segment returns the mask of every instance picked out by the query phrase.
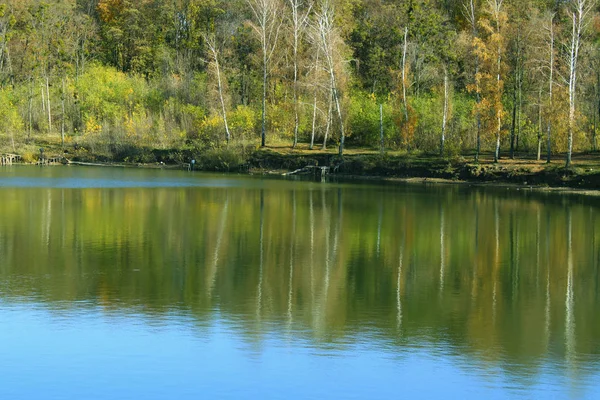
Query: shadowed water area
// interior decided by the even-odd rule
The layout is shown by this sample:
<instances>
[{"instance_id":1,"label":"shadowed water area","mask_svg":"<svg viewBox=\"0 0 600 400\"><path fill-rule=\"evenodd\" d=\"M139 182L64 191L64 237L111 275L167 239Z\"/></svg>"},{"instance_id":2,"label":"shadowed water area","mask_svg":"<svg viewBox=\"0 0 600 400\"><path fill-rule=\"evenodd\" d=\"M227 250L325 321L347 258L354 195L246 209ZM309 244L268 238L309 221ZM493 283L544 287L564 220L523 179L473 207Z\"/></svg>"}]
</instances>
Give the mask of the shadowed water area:
<instances>
[{"instance_id":1,"label":"shadowed water area","mask_svg":"<svg viewBox=\"0 0 600 400\"><path fill-rule=\"evenodd\" d=\"M13 167L0 169L0 398L44 399L341 398L600 398L600 291L599 286L600 202L596 198L481 187L402 184L318 183L156 170L53 167Z\"/></svg>"}]
</instances>

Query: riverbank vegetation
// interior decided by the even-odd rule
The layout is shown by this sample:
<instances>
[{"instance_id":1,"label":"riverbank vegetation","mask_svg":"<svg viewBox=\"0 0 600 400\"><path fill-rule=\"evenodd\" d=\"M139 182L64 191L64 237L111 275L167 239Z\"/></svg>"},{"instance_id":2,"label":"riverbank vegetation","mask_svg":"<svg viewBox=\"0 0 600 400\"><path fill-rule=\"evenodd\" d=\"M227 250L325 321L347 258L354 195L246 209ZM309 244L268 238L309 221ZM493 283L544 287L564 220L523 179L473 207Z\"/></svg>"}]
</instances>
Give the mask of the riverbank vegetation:
<instances>
[{"instance_id":1,"label":"riverbank vegetation","mask_svg":"<svg viewBox=\"0 0 600 400\"><path fill-rule=\"evenodd\" d=\"M573 152L596 152L600 117L600 17L594 0L544 1L523 0L389 1L363 0L189 0L158 1L96 0L1 0L0 5L0 149L34 159L40 146L90 159L142 162L164 161L179 162L202 156L228 164L244 164L260 145L309 149L316 153L334 147L339 156L347 149L360 148L378 152L439 155L449 159L459 156L477 161L486 152L497 158L562 159L570 165Z\"/></svg>"}]
</instances>

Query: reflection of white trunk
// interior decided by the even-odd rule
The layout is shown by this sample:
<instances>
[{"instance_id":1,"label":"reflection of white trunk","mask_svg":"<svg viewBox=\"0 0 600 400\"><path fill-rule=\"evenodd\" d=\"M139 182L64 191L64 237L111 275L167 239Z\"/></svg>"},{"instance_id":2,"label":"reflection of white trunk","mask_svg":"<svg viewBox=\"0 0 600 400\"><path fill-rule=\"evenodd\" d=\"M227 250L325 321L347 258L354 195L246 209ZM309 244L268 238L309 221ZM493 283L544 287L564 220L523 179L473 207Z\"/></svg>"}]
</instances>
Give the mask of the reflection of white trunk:
<instances>
[{"instance_id":1,"label":"reflection of white trunk","mask_svg":"<svg viewBox=\"0 0 600 400\"><path fill-rule=\"evenodd\" d=\"M571 210L569 210L567 217L567 264L568 271L565 303L566 311L566 324L565 328L566 346L566 357L568 362L572 361L575 354L575 332L574 309L573 273L572 244L572 225Z\"/></svg>"},{"instance_id":2,"label":"reflection of white trunk","mask_svg":"<svg viewBox=\"0 0 600 400\"><path fill-rule=\"evenodd\" d=\"M43 240L43 241L48 249L49 247L51 222L52 214L51 204L52 202L52 195L50 190L48 190L47 193L47 198L45 218L45 227L43 235L44 235Z\"/></svg>"},{"instance_id":3,"label":"reflection of white trunk","mask_svg":"<svg viewBox=\"0 0 600 400\"><path fill-rule=\"evenodd\" d=\"M546 280L546 292L545 315L545 331L546 347L548 348L550 341L550 336L551 314L550 291L550 265L548 265Z\"/></svg>"},{"instance_id":4,"label":"reflection of white trunk","mask_svg":"<svg viewBox=\"0 0 600 400\"><path fill-rule=\"evenodd\" d=\"M259 275L257 303L257 319L261 319L262 303L262 290L263 284L264 250L264 195L261 191L260 200L260 223L259 244L260 248L259 263Z\"/></svg>"},{"instance_id":5,"label":"reflection of white trunk","mask_svg":"<svg viewBox=\"0 0 600 400\"><path fill-rule=\"evenodd\" d=\"M515 228L516 232L516 238L514 243L515 253L515 278L513 281L514 286L513 295L513 299L517 298L519 294L519 289L518 291L519 286L520 274L520 255L519 251L520 235L519 231L520 223L517 217L515 222L516 226Z\"/></svg>"},{"instance_id":6,"label":"reflection of white trunk","mask_svg":"<svg viewBox=\"0 0 600 400\"><path fill-rule=\"evenodd\" d=\"M473 269L471 287L471 295L473 302L476 299L478 290L478 265L479 243L479 237L478 233L479 227L479 207L476 203L472 206L475 208L475 230L474 228L475 244L474 254Z\"/></svg>"},{"instance_id":7,"label":"reflection of white trunk","mask_svg":"<svg viewBox=\"0 0 600 400\"><path fill-rule=\"evenodd\" d=\"M499 214L498 205L496 201L494 203L494 210L495 232L495 266L493 276L493 312L493 319L494 327L496 321L497 299L497 273L496 269L498 268L499 260L500 245L499 240Z\"/></svg>"},{"instance_id":8,"label":"reflection of white trunk","mask_svg":"<svg viewBox=\"0 0 600 400\"><path fill-rule=\"evenodd\" d=\"M310 232L310 272L311 294L311 304L314 304L314 244L314 235L315 231L314 224L314 217L313 194L313 190L310 191L309 206Z\"/></svg>"},{"instance_id":9,"label":"reflection of white trunk","mask_svg":"<svg viewBox=\"0 0 600 400\"><path fill-rule=\"evenodd\" d=\"M325 227L324 231L325 241L325 255L324 259L325 263L325 270L324 285L319 298L315 305L316 308L315 313L315 323L317 332L322 332L326 317L326 301L328 292L329 282L330 258L330 234L331 222L326 203L325 192L322 190L321 195L322 223Z\"/></svg>"},{"instance_id":10,"label":"reflection of white trunk","mask_svg":"<svg viewBox=\"0 0 600 400\"><path fill-rule=\"evenodd\" d=\"M61 210L60 212L61 220L60 224L61 228L61 248L65 248L66 244L67 232L67 228L65 218L66 214L65 205L65 189L61 189ZM1 241L1 236L0 238L0 243Z\"/></svg>"},{"instance_id":11,"label":"reflection of white trunk","mask_svg":"<svg viewBox=\"0 0 600 400\"><path fill-rule=\"evenodd\" d=\"M551 315L550 313L551 309L550 294L550 272L552 267L550 255L550 215L548 211L546 211L546 229L545 236L546 264L547 268L546 279L546 298L545 321L546 345L549 346L550 336Z\"/></svg>"},{"instance_id":12,"label":"reflection of white trunk","mask_svg":"<svg viewBox=\"0 0 600 400\"><path fill-rule=\"evenodd\" d=\"M221 212L219 229L212 262L210 268L208 272L208 277L207 282L209 282L208 297L211 298L213 289L215 284L216 276L220 255L220 251L226 226L227 219L229 198L227 197L225 203Z\"/></svg>"},{"instance_id":13,"label":"reflection of white trunk","mask_svg":"<svg viewBox=\"0 0 600 400\"><path fill-rule=\"evenodd\" d=\"M293 199L292 222L292 227L290 245L290 266L289 281L288 304L288 329L292 322L292 318L293 304L292 300L293 292L293 285L294 263L295 242L296 230L296 193L294 190L293 195Z\"/></svg>"},{"instance_id":14,"label":"reflection of white trunk","mask_svg":"<svg viewBox=\"0 0 600 400\"><path fill-rule=\"evenodd\" d=\"M405 246L401 245L400 249L398 269L397 276L397 291L396 295L397 305L397 329L399 330L402 325L402 313L401 290L401 285L402 271L403 263L404 247Z\"/></svg>"},{"instance_id":15,"label":"reflection of white trunk","mask_svg":"<svg viewBox=\"0 0 600 400\"><path fill-rule=\"evenodd\" d=\"M329 285L329 278L331 259L330 254L330 250L331 220L328 214L325 222L326 224L326 234L325 243L326 247L325 262L325 274L323 296L323 302L326 302Z\"/></svg>"},{"instance_id":16,"label":"reflection of white trunk","mask_svg":"<svg viewBox=\"0 0 600 400\"><path fill-rule=\"evenodd\" d=\"M540 240L541 219L540 210L538 207L537 214L536 239L536 289L539 288L540 263L540 246L541 238Z\"/></svg>"},{"instance_id":17,"label":"reflection of white trunk","mask_svg":"<svg viewBox=\"0 0 600 400\"><path fill-rule=\"evenodd\" d=\"M442 207L441 211L440 224L440 293L442 293L444 288L445 266L445 245L444 226L445 222L444 217L444 211Z\"/></svg>"},{"instance_id":18,"label":"reflection of white trunk","mask_svg":"<svg viewBox=\"0 0 600 400\"><path fill-rule=\"evenodd\" d=\"M382 226L383 212L383 207L382 200L380 200L379 211L378 223L377 238L376 251L378 258L380 255L381 235Z\"/></svg>"}]
</instances>

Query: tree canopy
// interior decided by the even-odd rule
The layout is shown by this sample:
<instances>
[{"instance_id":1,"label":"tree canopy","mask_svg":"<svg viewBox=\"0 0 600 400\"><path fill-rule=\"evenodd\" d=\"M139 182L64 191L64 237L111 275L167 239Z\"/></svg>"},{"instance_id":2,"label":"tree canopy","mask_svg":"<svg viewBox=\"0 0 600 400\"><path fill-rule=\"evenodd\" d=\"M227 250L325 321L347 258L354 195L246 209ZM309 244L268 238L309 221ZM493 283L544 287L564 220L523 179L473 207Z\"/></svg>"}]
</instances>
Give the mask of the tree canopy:
<instances>
[{"instance_id":1,"label":"tree canopy","mask_svg":"<svg viewBox=\"0 0 600 400\"><path fill-rule=\"evenodd\" d=\"M259 143L295 146L320 141L378 148L381 121L384 129L384 148L438 152L442 135L442 152L447 155L480 150L516 153L538 152L547 141L549 155L570 150L596 150L600 116L600 20L593 0L293 0L134 0L0 0L0 101L11 114L0 134L3 145L63 133L65 142L92 143L110 152L129 145L169 149L188 145L212 149L229 143L255 146Z\"/></svg>"}]
</instances>

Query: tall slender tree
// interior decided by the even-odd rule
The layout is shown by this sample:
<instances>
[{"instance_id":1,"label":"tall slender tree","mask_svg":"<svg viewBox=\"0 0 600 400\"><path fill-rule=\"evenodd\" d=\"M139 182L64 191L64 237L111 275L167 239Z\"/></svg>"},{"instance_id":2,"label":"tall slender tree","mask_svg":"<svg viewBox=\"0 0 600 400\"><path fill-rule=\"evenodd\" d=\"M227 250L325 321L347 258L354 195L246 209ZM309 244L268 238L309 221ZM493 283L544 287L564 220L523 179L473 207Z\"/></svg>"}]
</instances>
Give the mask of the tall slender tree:
<instances>
[{"instance_id":1,"label":"tall slender tree","mask_svg":"<svg viewBox=\"0 0 600 400\"><path fill-rule=\"evenodd\" d=\"M505 32L507 19L507 15L503 6L504 0L487 0L484 15L480 18L479 25L485 33L485 37L475 39L476 54L482 61L482 68L476 78L482 95L482 100L479 106L479 112L486 117L486 130L495 137L494 163L499 161L503 119L505 114L503 103L504 85L503 74L505 67L504 55L506 44Z\"/></svg>"},{"instance_id":2,"label":"tall slender tree","mask_svg":"<svg viewBox=\"0 0 600 400\"><path fill-rule=\"evenodd\" d=\"M337 113L340 132L339 155L343 156L345 141L345 129L341 103L341 97L338 77L336 69L340 66L339 53L339 45L340 37L334 25L335 15L335 9L331 0L321 0L320 9L317 13L316 19L317 29L320 39L320 48L325 60L326 69L329 75L329 80L331 96Z\"/></svg>"},{"instance_id":3,"label":"tall slender tree","mask_svg":"<svg viewBox=\"0 0 600 400\"><path fill-rule=\"evenodd\" d=\"M312 8L312 4L308 3L304 0L287 0L291 11L290 19L291 20L293 71L293 90L294 112L294 127L293 148L297 147L299 128L299 104L298 91L299 69L299 53L301 42L303 38L307 24L309 20L309 16Z\"/></svg>"},{"instance_id":4,"label":"tall slender tree","mask_svg":"<svg viewBox=\"0 0 600 400\"><path fill-rule=\"evenodd\" d=\"M267 113L267 99L268 77L272 59L279 41L279 35L283 20L280 14L282 8L279 0L246 0L252 12L254 20L251 25L258 36L260 44L262 59L262 102L261 125L261 146L266 147Z\"/></svg>"},{"instance_id":5,"label":"tall slender tree","mask_svg":"<svg viewBox=\"0 0 600 400\"><path fill-rule=\"evenodd\" d=\"M595 0L571 0L570 5L570 9L572 16L572 32L570 40L569 65L569 77L568 81L569 103L568 147L566 161L566 167L570 167L572 162L573 142L573 138L576 127L576 98L578 70L578 64L584 31L590 20L590 14L595 5Z\"/></svg>"}]
</instances>

